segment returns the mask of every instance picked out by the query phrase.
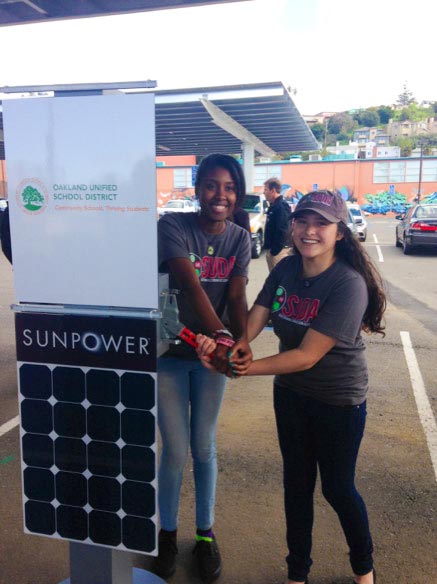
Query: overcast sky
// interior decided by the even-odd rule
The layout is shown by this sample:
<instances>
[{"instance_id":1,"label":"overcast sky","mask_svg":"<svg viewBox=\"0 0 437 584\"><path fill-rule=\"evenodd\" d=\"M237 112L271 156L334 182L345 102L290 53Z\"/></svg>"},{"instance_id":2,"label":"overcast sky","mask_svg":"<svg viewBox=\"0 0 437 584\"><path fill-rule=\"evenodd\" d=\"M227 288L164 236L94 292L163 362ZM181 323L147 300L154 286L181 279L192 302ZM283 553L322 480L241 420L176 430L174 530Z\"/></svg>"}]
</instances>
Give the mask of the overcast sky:
<instances>
[{"instance_id":1,"label":"overcast sky","mask_svg":"<svg viewBox=\"0 0 437 584\"><path fill-rule=\"evenodd\" d=\"M394 103L406 82L417 100L437 100L435 32L437 9L436 0L416 0L405 5L396 0L367 0L363 2L347 0L251 0L240 2L181 9L0 28L0 86L39 85L48 84L156 80L160 89L281 81L297 90L294 100L300 112L307 115L325 111L337 111Z\"/></svg>"}]
</instances>

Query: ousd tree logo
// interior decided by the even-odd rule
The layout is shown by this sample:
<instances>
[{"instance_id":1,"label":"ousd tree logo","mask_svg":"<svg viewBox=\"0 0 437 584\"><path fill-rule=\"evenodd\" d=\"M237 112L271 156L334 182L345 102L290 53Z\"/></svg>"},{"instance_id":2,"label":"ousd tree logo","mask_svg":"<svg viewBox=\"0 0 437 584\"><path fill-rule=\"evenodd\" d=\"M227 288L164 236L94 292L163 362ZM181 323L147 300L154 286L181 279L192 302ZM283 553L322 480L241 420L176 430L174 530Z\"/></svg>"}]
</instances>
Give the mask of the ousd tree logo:
<instances>
[{"instance_id":1,"label":"ousd tree logo","mask_svg":"<svg viewBox=\"0 0 437 584\"><path fill-rule=\"evenodd\" d=\"M41 213L45 210L48 202L48 193L46 187L40 180L33 178L29 179L25 179L18 185L16 193L16 199L19 206L26 212L33 215Z\"/></svg>"}]
</instances>

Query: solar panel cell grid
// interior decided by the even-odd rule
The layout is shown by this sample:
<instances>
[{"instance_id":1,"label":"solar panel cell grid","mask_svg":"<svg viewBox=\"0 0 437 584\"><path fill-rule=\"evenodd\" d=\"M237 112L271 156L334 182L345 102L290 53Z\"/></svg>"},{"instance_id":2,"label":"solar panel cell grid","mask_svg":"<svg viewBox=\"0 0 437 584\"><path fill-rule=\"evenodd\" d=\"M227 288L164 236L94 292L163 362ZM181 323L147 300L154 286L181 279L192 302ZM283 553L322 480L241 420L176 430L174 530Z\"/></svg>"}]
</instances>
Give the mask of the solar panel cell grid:
<instances>
[{"instance_id":1,"label":"solar panel cell grid","mask_svg":"<svg viewBox=\"0 0 437 584\"><path fill-rule=\"evenodd\" d=\"M147 373L105 370L93 368L20 363L19 370L23 466L24 518L26 530L31 533L153 554L156 547L156 499L155 482L156 454L155 377Z\"/></svg>"}]
</instances>

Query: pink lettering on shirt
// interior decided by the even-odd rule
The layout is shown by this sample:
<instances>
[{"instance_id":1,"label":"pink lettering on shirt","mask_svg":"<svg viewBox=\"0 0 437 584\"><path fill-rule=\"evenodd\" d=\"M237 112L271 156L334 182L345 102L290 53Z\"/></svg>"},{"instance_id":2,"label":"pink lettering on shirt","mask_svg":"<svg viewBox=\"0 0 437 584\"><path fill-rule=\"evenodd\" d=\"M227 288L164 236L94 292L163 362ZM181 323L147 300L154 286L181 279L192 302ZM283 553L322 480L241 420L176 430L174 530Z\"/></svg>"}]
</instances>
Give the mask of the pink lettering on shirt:
<instances>
[{"instance_id":1,"label":"pink lettering on shirt","mask_svg":"<svg viewBox=\"0 0 437 584\"><path fill-rule=\"evenodd\" d=\"M296 295L290 295L285 305L282 309L281 312L284 317L294 319L298 321L307 323L313 320L317 315L320 303L320 299L302 298Z\"/></svg>"},{"instance_id":2,"label":"pink lettering on shirt","mask_svg":"<svg viewBox=\"0 0 437 584\"><path fill-rule=\"evenodd\" d=\"M201 276L202 280L213 279L218 279L227 280L236 262L236 256L232 256L229 258L205 256L201 260L201 268L202 266Z\"/></svg>"}]
</instances>

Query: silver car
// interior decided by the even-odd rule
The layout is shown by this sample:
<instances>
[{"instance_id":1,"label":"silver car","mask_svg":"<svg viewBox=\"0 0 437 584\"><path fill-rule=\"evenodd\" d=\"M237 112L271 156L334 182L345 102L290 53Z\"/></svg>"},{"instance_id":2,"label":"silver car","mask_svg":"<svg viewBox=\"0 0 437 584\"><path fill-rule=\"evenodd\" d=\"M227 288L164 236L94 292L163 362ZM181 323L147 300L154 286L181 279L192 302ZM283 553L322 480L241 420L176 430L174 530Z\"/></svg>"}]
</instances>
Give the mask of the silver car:
<instances>
[{"instance_id":1,"label":"silver car","mask_svg":"<svg viewBox=\"0 0 437 584\"><path fill-rule=\"evenodd\" d=\"M350 209L348 209L348 219L347 226L350 230L355 238L359 239L359 235L356 226L353 216L350 211Z\"/></svg>"},{"instance_id":2,"label":"silver car","mask_svg":"<svg viewBox=\"0 0 437 584\"><path fill-rule=\"evenodd\" d=\"M350 212L353 217L354 223L358 234L359 240L363 242L366 241L367 235L367 222L365 217L359 205L357 204L349 204L348 208Z\"/></svg>"}]
</instances>

